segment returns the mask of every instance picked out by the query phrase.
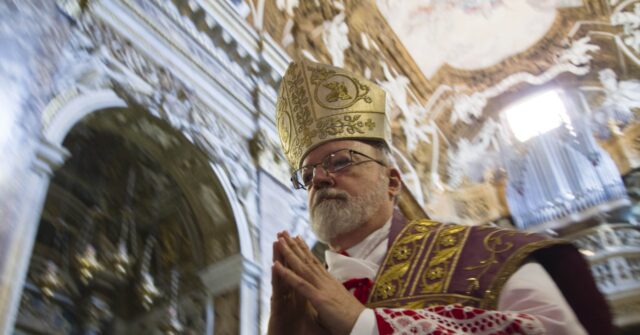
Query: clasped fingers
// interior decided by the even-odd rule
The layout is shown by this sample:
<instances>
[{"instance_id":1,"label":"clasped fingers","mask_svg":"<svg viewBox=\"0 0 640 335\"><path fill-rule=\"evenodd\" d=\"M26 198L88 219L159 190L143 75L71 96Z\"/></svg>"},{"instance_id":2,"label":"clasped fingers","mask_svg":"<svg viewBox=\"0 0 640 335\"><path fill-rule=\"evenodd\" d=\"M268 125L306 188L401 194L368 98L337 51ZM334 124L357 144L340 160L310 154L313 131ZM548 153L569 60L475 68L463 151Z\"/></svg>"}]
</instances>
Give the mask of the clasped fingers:
<instances>
[{"instance_id":1,"label":"clasped fingers","mask_svg":"<svg viewBox=\"0 0 640 335\"><path fill-rule=\"evenodd\" d=\"M285 232L278 234L278 240L276 243L278 251L282 256L281 264L309 282L315 284L331 276L326 270L324 265L319 261L306 244L300 237L292 238Z\"/></svg>"}]
</instances>

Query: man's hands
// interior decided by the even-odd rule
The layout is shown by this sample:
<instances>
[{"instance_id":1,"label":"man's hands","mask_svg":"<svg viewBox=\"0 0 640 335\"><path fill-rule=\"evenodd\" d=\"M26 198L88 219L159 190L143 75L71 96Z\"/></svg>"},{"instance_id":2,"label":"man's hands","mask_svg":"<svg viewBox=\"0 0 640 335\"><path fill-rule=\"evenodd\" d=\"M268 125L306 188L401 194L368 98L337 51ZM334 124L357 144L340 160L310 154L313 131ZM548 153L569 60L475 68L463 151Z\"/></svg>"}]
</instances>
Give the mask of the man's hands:
<instances>
[{"instance_id":1,"label":"man's hands","mask_svg":"<svg viewBox=\"0 0 640 335\"><path fill-rule=\"evenodd\" d=\"M345 289L343 285L330 275L325 268L312 253L304 241L299 237L291 238L287 232L278 233L278 239L274 244L274 264L272 270L272 279L273 293L271 302L272 308L272 315L269 326L269 334L275 334L277 328L285 330L277 325L282 320L281 316L289 318L281 313L293 312L308 325L327 328L330 333L336 335L349 334L360 314L365 308L354 296ZM311 304L312 308L303 308L306 302ZM282 302L290 299L293 303ZM314 328L307 328L308 333ZM287 330L292 331L288 326Z\"/></svg>"},{"instance_id":2,"label":"man's hands","mask_svg":"<svg viewBox=\"0 0 640 335\"><path fill-rule=\"evenodd\" d=\"M271 313L268 329L268 335L303 334L326 334L329 332L320 326L317 319L317 313L304 297L298 293L272 269L272 282ZM278 242L274 242L273 249L273 263L287 264L281 252L279 251Z\"/></svg>"}]
</instances>

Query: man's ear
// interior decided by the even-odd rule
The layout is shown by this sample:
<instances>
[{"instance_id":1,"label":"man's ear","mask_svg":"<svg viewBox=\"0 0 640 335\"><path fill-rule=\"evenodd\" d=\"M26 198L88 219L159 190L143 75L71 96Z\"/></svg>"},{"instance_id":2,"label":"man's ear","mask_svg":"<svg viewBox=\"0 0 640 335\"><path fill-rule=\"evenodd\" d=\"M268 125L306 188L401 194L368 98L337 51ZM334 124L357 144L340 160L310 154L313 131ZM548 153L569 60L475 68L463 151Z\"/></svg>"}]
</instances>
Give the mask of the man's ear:
<instances>
[{"instance_id":1,"label":"man's ear","mask_svg":"<svg viewBox=\"0 0 640 335\"><path fill-rule=\"evenodd\" d=\"M393 167L390 167L388 173L389 179L388 188L391 198L395 197L400 194L402 187L402 182L401 175L398 169Z\"/></svg>"}]
</instances>

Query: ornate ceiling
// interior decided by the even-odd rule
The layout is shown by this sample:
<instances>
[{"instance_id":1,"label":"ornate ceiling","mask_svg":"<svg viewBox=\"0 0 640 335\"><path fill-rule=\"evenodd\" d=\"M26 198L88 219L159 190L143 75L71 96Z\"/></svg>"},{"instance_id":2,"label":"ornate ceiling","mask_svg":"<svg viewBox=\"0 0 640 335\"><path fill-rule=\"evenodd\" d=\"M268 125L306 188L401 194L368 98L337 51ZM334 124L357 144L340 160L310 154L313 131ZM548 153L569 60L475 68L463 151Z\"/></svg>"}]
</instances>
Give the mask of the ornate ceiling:
<instances>
[{"instance_id":1,"label":"ornate ceiling","mask_svg":"<svg viewBox=\"0 0 640 335\"><path fill-rule=\"evenodd\" d=\"M247 20L279 42L292 58L302 57L345 67L382 85L390 95L394 144L411 163L413 171L405 171L409 177L412 173L423 182L412 189L429 197L431 193L448 186L457 187L462 176L456 169L463 164L469 170L469 161L491 157L487 147L501 127L498 115L505 106L535 91L556 87L575 91L596 109L602 100L600 89L584 91L584 87L602 87L599 71L610 68L620 81L640 75L639 47L633 36L637 29L636 1L596 0L557 0L537 1L529 0L441 1L419 0L398 2L382 0L331 1L247 0L252 10ZM470 152L476 152L474 159L468 157Z\"/></svg>"},{"instance_id":2,"label":"ornate ceiling","mask_svg":"<svg viewBox=\"0 0 640 335\"><path fill-rule=\"evenodd\" d=\"M287 59L273 43L274 40L292 59L299 56L348 68L380 84L388 93L395 144L406 181L423 207L444 209L472 219L472 224L510 215L501 200L504 199L504 173L484 170L496 164L478 165L478 161L498 161L494 140L501 126L498 117L503 107L534 91L560 86L581 110L594 109L577 117L605 116L599 124L601 131L610 114L632 115L639 108L640 0L384 0L60 1L40 9L48 14L16 15L20 18L42 19L54 13L65 28L59 31L52 22L40 25L15 25L4 30L16 46L25 43L45 51L27 52L36 73L48 66L45 76L33 81L30 73L20 77L30 84L29 111L38 111L24 120L34 130L22 135L34 140L37 148L31 150L16 141L16 152L35 154L34 169L38 175L31 176L31 170L13 182L28 196L46 188L52 175L32 264L32 284L27 291L39 297L47 288L41 280L52 274L50 263L65 271L68 280L62 297L53 297L65 303L91 304L104 300L76 300L79 291L92 289L79 278L87 267L70 254L91 239L95 255L82 255L86 261L102 261L109 271L100 271L100 296L124 292L110 302L117 307L116 316L141 321L123 333L145 334L152 330L144 325L152 319L166 316L162 313L144 313L140 306L125 306L134 294L134 285L108 282L121 270L120 243L125 236L125 244L136 260L144 253L150 235L157 239L149 270L158 278L158 284L171 290L176 286L173 269L176 262L185 274L180 280L181 292L199 293L200 279L213 294L229 287L216 284L240 281L240 286L205 302L215 305L217 333L239 333L260 310L268 310L268 277L246 257L253 251L256 260L270 248L257 247L265 223L260 195L273 188L289 190L257 178L266 173L287 181L286 170L271 142L274 88ZM84 119L71 132L64 144L58 142L70 128L70 110L60 107L77 99L77 95L105 90L126 101L128 108L99 111ZM41 204L14 206L12 201L4 205L17 220L9 220L21 229L8 229L17 232L2 235L9 251L3 260L25 264L37 223L13 208L40 208ZM305 224L304 195L283 200L283 207L273 206L273 228L290 229L279 215L289 202L301 204L291 210L291 226L297 227ZM22 285L22 271L14 271L2 287L7 292ZM639 125L632 138L613 142L622 157L628 154L629 142L635 147ZM261 290L267 292L261 308L245 298ZM254 240L243 244L241 255L238 230L247 228ZM201 317L198 298L185 311ZM236 14L247 8L247 27ZM59 78L53 76L56 61L62 64ZM470 168L479 179L466 182ZM53 172L71 150L67 164ZM43 184L20 182L37 177ZM439 194L449 202L438 208ZM37 309L25 323L38 319ZM639 166L637 158L624 172ZM271 261L267 255L262 268L267 269ZM28 1L30 10L42 7ZM39 36L29 41L19 37Z\"/></svg>"},{"instance_id":3,"label":"ornate ceiling","mask_svg":"<svg viewBox=\"0 0 640 335\"><path fill-rule=\"evenodd\" d=\"M478 70L497 64L503 60L526 50L546 34L554 25L557 7L581 7L582 1L565 2L561 4L556 1L509 0L501 1L492 0L478 1L426 1L420 0L404 1L400 7L396 1L380 0L376 2L380 11L407 49L427 78L431 78L439 68L446 64L454 68L464 70Z\"/></svg>"}]
</instances>

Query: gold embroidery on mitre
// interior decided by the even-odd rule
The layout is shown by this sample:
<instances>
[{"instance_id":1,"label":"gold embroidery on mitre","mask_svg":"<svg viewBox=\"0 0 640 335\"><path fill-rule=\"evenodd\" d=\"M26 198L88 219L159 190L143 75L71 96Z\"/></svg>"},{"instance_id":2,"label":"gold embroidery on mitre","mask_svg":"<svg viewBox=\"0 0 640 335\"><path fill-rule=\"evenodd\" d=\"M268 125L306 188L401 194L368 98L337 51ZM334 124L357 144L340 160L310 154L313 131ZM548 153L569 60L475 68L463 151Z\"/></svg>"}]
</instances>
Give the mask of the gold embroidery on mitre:
<instances>
[{"instance_id":1,"label":"gold embroidery on mitre","mask_svg":"<svg viewBox=\"0 0 640 335\"><path fill-rule=\"evenodd\" d=\"M312 149L325 142L338 139L358 139L381 140L390 145L391 131L385 112L385 92L377 85L341 69L326 65L303 60L291 63L282 79L276 107L276 123L285 155L294 170L298 168L305 155Z\"/></svg>"},{"instance_id":2,"label":"gold embroidery on mitre","mask_svg":"<svg viewBox=\"0 0 640 335\"><path fill-rule=\"evenodd\" d=\"M330 102L335 102L340 99L341 100L350 100L352 97L348 94L346 86L344 84L337 82L332 82L322 85L332 91L326 96L326 100Z\"/></svg>"}]
</instances>

